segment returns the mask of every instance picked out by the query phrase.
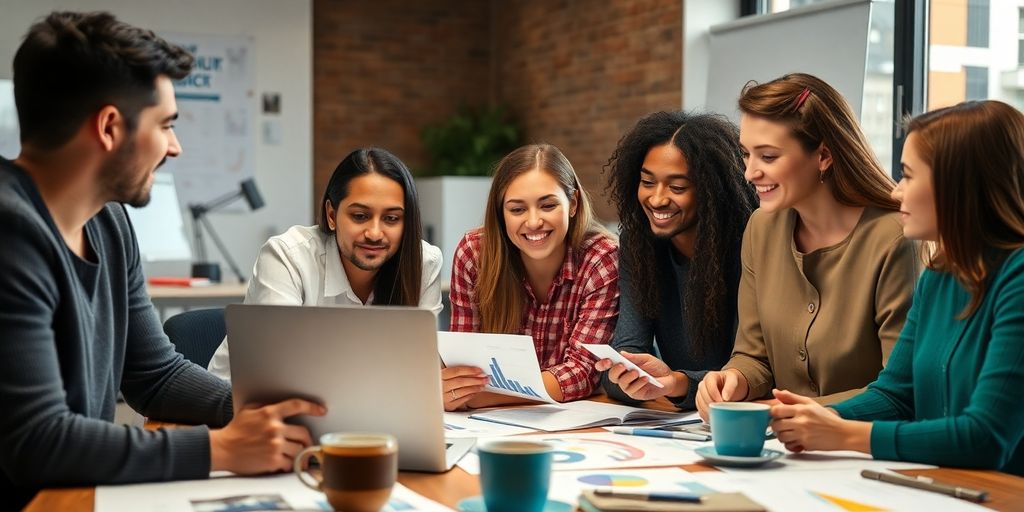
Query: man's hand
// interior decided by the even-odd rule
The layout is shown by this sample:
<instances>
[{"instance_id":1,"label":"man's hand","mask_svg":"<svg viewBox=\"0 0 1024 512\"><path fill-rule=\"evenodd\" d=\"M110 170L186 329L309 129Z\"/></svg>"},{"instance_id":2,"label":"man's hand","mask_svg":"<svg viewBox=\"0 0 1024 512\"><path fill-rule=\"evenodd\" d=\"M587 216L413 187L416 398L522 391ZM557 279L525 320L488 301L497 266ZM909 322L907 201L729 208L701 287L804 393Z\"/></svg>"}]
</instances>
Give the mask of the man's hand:
<instances>
[{"instance_id":1,"label":"man's hand","mask_svg":"<svg viewBox=\"0 0 1024 512\"><path fill-rule=\"evenodd\" d=\"M652 384L635 370L630 370L620 363L613 364L610 359L601 359L595 364L595 368L600 371L608 370L608 376L610 381L619 385L624 393L635 400L651 400L664 396L684 396L688 390L688 380L684 376L680 379L676 372L672 371L664 362L650 354L636 354L623 351L621 354L653 377L665 387L660 388Z\"/></svg>"},{"instance_id":2,"label":"man's hand","mask_svg":"<svg viewBox=\"0 0 1024 512\"><path fill-rule=\"evenodd\" d=\"M300 399L292 399L260 407L245 407L239 411L228 425L221 429L210 431L211 470L227 470L240 475L248 475L291 470L294 457L304 448L312 444L309 432L304 426L285 424L284 419L302 414L314 416L326 415L326 408L318 404Z\"/></svg>"},{"instance_id":3,"label":"man's hand","mask_svg":"<svg viewBox=\"0 0 1024 512\"><path fill-rule=\"evenodd\" d=\"M711 403L745 400L749 390L748 383L745 377L738 370L732 369L721 371L708 372L698 386L696 397L696 405L700 416L705 422L709 422L709 409Z\"/></svg>"}]
</instances>

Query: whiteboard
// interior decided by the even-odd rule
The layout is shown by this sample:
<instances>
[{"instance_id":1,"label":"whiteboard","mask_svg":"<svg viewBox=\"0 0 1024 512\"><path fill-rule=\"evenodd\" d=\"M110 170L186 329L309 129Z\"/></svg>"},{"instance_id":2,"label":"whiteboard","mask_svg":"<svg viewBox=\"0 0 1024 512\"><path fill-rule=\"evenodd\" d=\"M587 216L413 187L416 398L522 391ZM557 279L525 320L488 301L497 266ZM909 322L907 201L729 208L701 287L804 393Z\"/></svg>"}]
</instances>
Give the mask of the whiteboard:
<instances>
[{"instance_id":1,"label":"whiteboard","mask_svg":"<svg viewBox=\"0 0 1024 512\"><path fill-rule=\"evenodd\" d=\"M871 10L873 2L869 0L837 0L803 7L775 15L749 17L712 27L710 31L710 59L706 106L708 110L725 114L735 121L739 119L737 103L742 88L750 80L765 82L791 72L803 72L817 76L830 84L843 94L856 113L860 113L864 89Z\"/></svg>"},{"instance_id":2,"label":"whiteboard","mask_svg":"<svg viewBox=\"0 0 1024 512\"><path fill-rule=\"evenodd\" d=\"M175 124L175 131L182 148L181 156L167 160L166 169L175 175L181 206L204 202L238 190L240 182L255 175L255 131L253 127L256 114L253 44L250 36L235 36L164 33L166 39L189 50L195 56L195 65L190 75L174 84L179 117ZM245 211L237 204L224 210Z\"/></svg>"}]
</instances>

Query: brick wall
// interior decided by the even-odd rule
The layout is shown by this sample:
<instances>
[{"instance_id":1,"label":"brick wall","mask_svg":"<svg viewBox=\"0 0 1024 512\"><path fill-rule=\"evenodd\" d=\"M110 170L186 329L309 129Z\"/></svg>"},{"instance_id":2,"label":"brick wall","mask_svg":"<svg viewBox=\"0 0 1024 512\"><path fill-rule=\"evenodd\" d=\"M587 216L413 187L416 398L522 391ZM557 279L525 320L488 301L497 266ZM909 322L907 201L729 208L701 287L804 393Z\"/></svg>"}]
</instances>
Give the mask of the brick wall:
<instances>
[{"instance_id":1,"label":"brick wall","mask_svg":"<svg viewBox=\"0 0 1024 512\"><path fill-rule=\"evenodd\" d=\"M601 170L622 134L641 116L654 110L678 109L682 103L681 87L682 9L680 1L664 0L517 0L500 3L496 21L498 66L497 94L521 120L528 141L544 141L558 146L573 164L583 183L594 199L599 216L608 219L616 217L603 192L604 182Z\"/></svg>"},{"instance_id":2,"label":"brick wall","mask_svg":"<svg viewBox=\"0 0 1024 512\"><path fill-rule=\"evenodd\" d=\"M396 154L413 169L424 163L424 153L418 137L422 127L443 120L457 110L460 104L479 105L487 102L489 67L488 2L477 0L315 0L313 10L314 203L317 210L327 181L340 160L353 149L370 145L383 147Z\"/></svg>"},{"instance_id":3,"label":"brick wall","mask_svg":"<svg viewBox=\"0 0 1024 512\"><path fill-rule=\"evenodd\" d=\"M494 101L504 102L523 127L526 142L543 141L559 146L578 170L584 185L593 195L601 218L615 218L604 197L601 170L622 134L641 116L654 110L678 109L681 104L682 5L680 0L377 0L370 2L343 0L314 0L314 131L315 197L318 204L324 184L340 158L356 146L372 144L390 148L414 168L425 161L418 137L420 127L448 117L460 104L479 105Z\"/></svg>"}]
</instances>

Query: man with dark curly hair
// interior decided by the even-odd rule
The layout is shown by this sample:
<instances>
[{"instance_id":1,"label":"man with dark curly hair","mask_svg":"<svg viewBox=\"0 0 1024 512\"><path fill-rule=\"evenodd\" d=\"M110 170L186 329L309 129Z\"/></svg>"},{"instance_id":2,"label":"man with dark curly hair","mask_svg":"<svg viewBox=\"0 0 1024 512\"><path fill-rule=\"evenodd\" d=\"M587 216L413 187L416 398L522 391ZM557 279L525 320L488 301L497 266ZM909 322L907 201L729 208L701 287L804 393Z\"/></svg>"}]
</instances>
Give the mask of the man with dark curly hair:
<instances>
[{"instance_id":1,"label":"man with dark curly hair","mask_svg":"<svg viewBox=\"0 0 1024 512\"><path fill-rule=\"evenodd\" d=\"M658 112L644 117L622 138L604 170L609 174L607 188L618 210L621 234L620 251L620 309L618 322L611 345L658 380L664 387L657 387L622 365L603 359L596 367L607 372L602 375L602 386L608 395L631 404L664 396L681 409L693 409L698 384L708 370L719 369L731 355L736 328L736 301L740 272L740 247L747 220L756 206L754 190L743 177L744 165L736 127L722 116L681 112Z\"/></svg>"},{"instance_id":2,"label":"man with dark curly hair","mask_svg":"<svg viewBox=\"0 0 1024 512\"><path fill-rule=\"evenodd\" d=\"M293 456L311 441L305 427L284 424L284 418L300 414L324 415L323 406L296 399L241 411L233 417L230 385L180 357L164 334L145 287L136 238L122 203L140 207L148 203L156 168L182 151L172 127L177 114L172 81L188 76L194 57L150 32L121 22L108 13L54 12L32 26L14 57L13 78L22 149L16 160L0 160L0 412L0 510L21 509L40 488L204 478L214 469L249 474L291 469ZM200 426L153 431L112 424L118 391L136 411L157 419Z\"/></svg>"}]
</instances>

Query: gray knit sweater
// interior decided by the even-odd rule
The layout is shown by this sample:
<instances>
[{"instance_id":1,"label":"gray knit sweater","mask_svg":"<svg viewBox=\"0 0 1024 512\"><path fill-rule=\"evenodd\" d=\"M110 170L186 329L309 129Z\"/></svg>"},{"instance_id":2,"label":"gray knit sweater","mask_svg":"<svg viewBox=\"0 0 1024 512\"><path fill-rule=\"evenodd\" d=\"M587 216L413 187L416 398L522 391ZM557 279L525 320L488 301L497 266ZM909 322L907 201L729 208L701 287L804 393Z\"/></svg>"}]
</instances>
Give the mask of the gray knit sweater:
<instances>
[{"instance_id":1,"label":"gray knit sweater","mask_svg":"<svg viewBox=\"0 0 1024 512\"><path fill-rule=\"evenodd\" d=\"M122 205L110 203L84 226L92 261L80 259L66 246L32 179L10 161L0 158L0 510L19 509L42 487L207 478L210 468L209 437L207 426L153 431L112 424L119 389L132 407L148 417L182 423L221 426L231 419L232 407L229 385L179 356L165 335L145 288L135 236Z\"/></svg>"}]
</instances>

